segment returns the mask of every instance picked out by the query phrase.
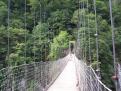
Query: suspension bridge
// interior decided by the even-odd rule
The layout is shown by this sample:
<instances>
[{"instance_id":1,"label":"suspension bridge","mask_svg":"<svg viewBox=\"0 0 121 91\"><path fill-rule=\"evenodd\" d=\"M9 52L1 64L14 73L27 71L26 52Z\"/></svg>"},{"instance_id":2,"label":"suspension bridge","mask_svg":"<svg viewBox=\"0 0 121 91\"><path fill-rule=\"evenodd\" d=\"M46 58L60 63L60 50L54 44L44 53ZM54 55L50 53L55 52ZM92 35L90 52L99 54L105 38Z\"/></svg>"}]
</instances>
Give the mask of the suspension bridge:
<instances>
[{"instance_id":1,"label":"suspension bridge","mask_svg":"<svg viewBox=\"0 0 121 91\"><path fill-rule=\"evenodd\" d=\"M1 91L112 91L102 83L98 77L95 72L92 68L87 66L84 62L76 58L75 54L70 54L65 57L56 61L50 62L44 62L34 63L26 65L23 65L15 67L7 68L1 70L0 72L2 76L2 80L0 80L1 83L0 88Z\"/></svg>"},{"instance_id":2,"label":"suspension bridge","mask_svg":"<svg viewBox=\"0 0 121 91\"><path fill-rule=\"evenodd\" d=\"M85 13L80 13L80 8L83 9L85 8L85 3L87 6L87 10L88 8L88 0L87 0L82 3L79 3L78 20L80 20L78 24L77 34L77 38L74 42L70 42L70 44L68 48L69 52L68 50L64 55L64 57L61 57L54 61L46 61L34 62L29 64L25 63L21 65L17 66L9 66L0 70L0 91L113 91L106 86L106 85L101 82L100 69L99 65L97 65L97 69L96 71L91 67L92 66L87 64L87 60L86 55L87 48L81 46L80 40L83 39L83 45L87 45L85 43L86 29L89 30L89 16L86 23L86 18L84 17ZM96 35L95 33L96 41L96 55L97 61L99 60L98 39L98 28L97 21L96 2L97 1L93 0L95 19L94 18L95 23ZM8 0L8 59L9 61L10 47L10 30L9 32L10 24L10 17L11 11L10 13L11 0ZM117 70L115 66L115 53L114 36L114 32L112 32L113 48L113 50L114 66L116 72ZM109 0L110 2L110 13L111 21L112 31L114 30L112 18L112 12L111 0ZM24 19L25 23L25 28L26 30L27 20L27 16L26 12L27 8L26 6L27 4L26 0L25 1L25 15ZM90 30L89 33L89 44L88 42L89 48L89 60L91 63L91 54L90 49L91 51L90 44L91 41L90 36ZM121 79L120 77L119 80L119 82L116 82L116 86L117 90L115 91L121 91L119 85L118 87L117 83L121 84L120 81ZM79 30L80 27L85 27L84 31L80 34L78 30ZM121 72L120 73L121 68L119 64L118 72L118 76L121 77L121 76L120 76ZM27 41L26 32L25 34L25 42ZM26 56L26 46L25 48L25 58ZM34 27L35 25L35 18L34 20ZM73 48L71 48L71 43L73 46ZM61 54L62 53L58 54L61 55ZM114 74L117 75L117 73ZM82 24L79 23L81 22ZM82 38L81 36L82 33Z\"/></svg>"}]
</instances>

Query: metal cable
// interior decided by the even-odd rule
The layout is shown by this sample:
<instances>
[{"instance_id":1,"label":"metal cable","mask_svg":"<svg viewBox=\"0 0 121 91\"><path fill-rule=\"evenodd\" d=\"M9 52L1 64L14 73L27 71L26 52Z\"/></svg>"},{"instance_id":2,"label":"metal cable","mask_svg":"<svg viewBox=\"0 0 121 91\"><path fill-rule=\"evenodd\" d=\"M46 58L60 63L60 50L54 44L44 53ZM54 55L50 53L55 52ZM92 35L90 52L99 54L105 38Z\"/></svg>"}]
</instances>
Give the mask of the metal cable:
<instances>
[{"instance_id":1,"label":"metal cable","mask_svg":"<svg viewBox=\"0 0 121 91\"><path fill-rule=\"evenodd\" d=\"M96 50L97 62L99 62L99 49L98 36L98 32L97 19L97 15L96 4L96 0L93 0L94 5L93 3L94 7L95 17L95 23L96 35L95 33L96 41ZM100 77L100 68L98 63L97 65L97 70L98 74L97 72L98 77ZM97 83L98 84L98 88L97 91L99 91L99 83Z\"/></svg>"},{"instance_id":2,"label":"metal cable","mask_svg":"<svg viewBox=\"0 0 121 91\"><path fill-rule=\"evenodd\" d=\"M96 0L93 0L94 5L93 3L94 7L95 17L95 23L96 35L95 33L96 41L96 50L97 62L99 62L99 48L98 44L99 46L98 41L98 30L97 19L97 15L96 4ZM97 65L97 70L99 67L99 65Z\"/></svg>"},{"instance_id":3,"label":"metal cable","mask_svg":"<svg viewBox=\"0 0 121 91\"><path fill-rule=\"evenodd\" d=\"M82 3L82 41L83 45L82 50L83 48L83 54L82 52L83 56L83 61L85 58L85 52L84 47L85 47L84 34L84 28L83 30L84 26L84 12L83 14L84 10L84 0Z\"/></svg>"},{"instance_id":4,"label":"metal cable","mask_svg":"<svg viewBox=\"0 0 121 91\"><path fill-rule=\"evenodd\" d=\"M34 38L33 41L34 47L33 45L34 51L34 58L33 58L35 63L36 59L35 56L36 58L36 49L35 51L36 47L35 42L36 38L35 40L36 33L35 35L36 31L35 33L36 29L35 28L36 23L35 25L36 21L36 15L35 6L34 9L33 16L34 18L33 23L34 21L33 33Z\"/></svg>"},{"instance_id":5,"label":"metal cable","mask_svg":"<svg viewBox=\"0 0 121 91\"><path fill-rule=\"evenodd\" d=\"M79 91L112 91L102 83L99 79L95 72L92 68L87 66L84 62L83 60L78 60L75 56L74 60L76 65L76 69L78 73L79 76L77 77L81 77L79 79L79 84L80 82L79 87L80 87Z\"/></svg>"},{"instance_id":6,"label":"metal cable","mask_svg":"<svg viewBox=\"0 0 121 91\"><path fill-rule=\"evenodd\" d=\"M112 11L112 0L109 0L110 12L111 25L112 35L112 39L113 53L113 58L114 70L115 76L117 76L116 63L116 58L115 45L115 36L114 25ZM118 85L117 81L115 81L116 91L118 91Z\"/></svg>"},{"instance_id":7,"label":"metal cable","mask_svg":"<svg viewBox=\"0 0 121 91\"><path fill-rule=\"evenodd\" d=\"M27 51L27 27L26 29L27 23L27 18L26 20L27 17L26 16L27 12L26 14L27 10L26 5L27 5L27 1L25 0L24 5L25 3L24 8L24 23L25 35L25 49L24 53L25 61L24 61L26 65L26 63Z\"/></svg>"},{"instance_id":8,"label":"metal cable","mask_svg":"<svg viewBox=\"0 0 121 91\"><path fill-rule=\"evenodd\" d=\"M10 8L11 0L8 0L8 13L7 26L7 34L8 38L7 43L7 61L9 61L10 48ZM10 67L10 64L9 65Z\"/></svg>"},{"instance_id":9,"label":"metal cable","mask_svg":"<svg viewBox=\"0 0 121 91\"><path fill-rule=\"evenodd\" d=\"M83 25L84 29L84 58L86 62L86 55L87 57L86 50L87 50L86 47L86 16L85 3L87 2L83 1L83 7L84 13L83 14L84 18L83 16L84 20L83 23L84 21L84 27Z\"/></svg>"},{"instance_id":10,"label":"metal cable","mask_svg":"<svg viewBox=\"0 0 121 91\"><path fill-rule=\"evenodd\" d=\"M88 11L88 15L87 19L88 17L87 22L88 22L87 25L88 29L87 27L88 31L88 43L89 47L88 45L88 51L90 52L88 52L90 64L91 64L91 39L90 32L91 34L90 30L91 32L90 27L90 21L89 12L90 14L89 7L89 0L87 0L87 7Z\"/></svg>"},{"instance_id":11,"label":"metal cable","mask_svg":"<svg viewBox=\"0 0 121 91\"><path fill-rule=\"evenodd\" d=\"M89 7L89 0L87 0L87 5L88 15L87 19L88 17L87 21L87 25L88 33L88 49L89 53L88 51L89 59L89 65L91 65L91 41L90 30L91 32L90 27L90 19L89 12L90 14ZM93 91L92 83L90 82L92 82L91 77L91 68L89 71L90 75L89 79L90 83L89 81L90 91Z\"/></svg>"},{"instance_id":12,"label":"metal cable","mask_svg":"<svg viewBox=\"0 0 121 91\"><path fill-rule=\"evenodd\" d=\"M51 84L52 86L52 84L59 75L62 72L66 65L69 59L67 58L69 57L65 57L56 61L40 62L34 62L30 64L25 64L17 66L5 68L1 70L0 71L1 76L0 83L0 91L32 91L30 90L35 91L43 91L44 88L44 91L46 91ZM26 69L25 71L25 67L26 65ZM26 77L25 79L25 75L26 73ZM8 70L9 69L11 70Z\"/></svg>"}]
</instances>

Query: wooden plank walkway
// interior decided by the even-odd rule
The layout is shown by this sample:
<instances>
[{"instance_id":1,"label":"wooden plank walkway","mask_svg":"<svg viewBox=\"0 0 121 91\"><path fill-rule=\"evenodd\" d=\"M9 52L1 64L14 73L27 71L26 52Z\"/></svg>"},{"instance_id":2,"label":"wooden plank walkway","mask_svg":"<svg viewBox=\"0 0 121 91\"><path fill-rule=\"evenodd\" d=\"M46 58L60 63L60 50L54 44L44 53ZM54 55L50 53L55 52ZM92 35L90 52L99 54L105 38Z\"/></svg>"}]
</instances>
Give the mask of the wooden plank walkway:
<instances>
[{"instance_id":1,"label":"wooden plank walkway","mask_svg":"<svg viewBox=\"0 0 121 91\"><path fill-rule=\"evenodd\" d=\"M67 65L63 71L57 79L53 84L48 90L49 91L78 91L78 88L76 86L77 82L76 71L75 64L73 58L74 60L73 56L69 56L70 58L69 57L70 60Z\"/></svg>"}]
</instances>

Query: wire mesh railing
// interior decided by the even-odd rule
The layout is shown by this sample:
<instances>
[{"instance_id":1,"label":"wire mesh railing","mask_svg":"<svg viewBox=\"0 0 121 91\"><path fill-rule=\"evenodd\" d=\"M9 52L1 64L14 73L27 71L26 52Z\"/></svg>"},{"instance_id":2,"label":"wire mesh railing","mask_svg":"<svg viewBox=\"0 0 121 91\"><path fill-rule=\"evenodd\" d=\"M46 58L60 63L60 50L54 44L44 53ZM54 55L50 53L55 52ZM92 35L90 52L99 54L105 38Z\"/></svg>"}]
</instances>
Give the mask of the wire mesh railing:
<instances>
[{"instance_id":1,"label":"wire mesh railing","mask_svg":"<svg viewBox=\"0 0 121 91\"><path fill-rule=\"evenodd\" d=\"M79 60L75 57L75 61L77 73L78 79L78 85L79 91L113 91L111 90L102 83L99 78L96 74L94 70L93 69L93 68L87 66L83 61Z\"/></svg>"},{"instance_id":2,"label":"wire mesh railing","mask_svg":"<svg viewBox=\"0 0 121 91\"><path fill-rule=\"evenodd\" d=\"M67 63L68 61L66 57L65 58L57 60L57 61L40 62L30 63L32 64L20 65L20 66L4 68L5 69L0 70L0 91L45 91L56 79L62 71Z\"/></svg>"}]
</instances>

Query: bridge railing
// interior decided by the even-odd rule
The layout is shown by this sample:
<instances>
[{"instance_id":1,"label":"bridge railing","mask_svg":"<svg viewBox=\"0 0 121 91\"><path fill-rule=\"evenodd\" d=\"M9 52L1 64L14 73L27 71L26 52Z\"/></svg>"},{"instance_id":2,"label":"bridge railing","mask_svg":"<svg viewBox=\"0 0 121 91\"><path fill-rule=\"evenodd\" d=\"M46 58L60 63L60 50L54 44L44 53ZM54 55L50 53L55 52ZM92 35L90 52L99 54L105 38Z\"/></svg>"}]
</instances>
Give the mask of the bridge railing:
<instances>
[{"instance_id":1,"label":"bridge railing","mask_svg":"<svg viewBox=\"0 0 121 91\"><path fill-rule=\"evenodd\" d=\"M86 63L85 64L82 60L78 60L75 56L76 69L77 71L78 81L78 85L79 91L113 91L111 90L107 87L105 87L107 86L103 84L98 77L93 69L93 68L87 66Z\"/></svg>"},{"instance_id":2,"label":"bridge railing","mask_svg":"<svg viewBox=\"0 0 121 91\"><path fill-rule=\"evenodd\" d=\"M68 61L65 56L65 58L57 60L57 61L40 62L30 63L32 64L20 65L20 66L4 68L5 69L0 70L0 91L46 91L50 85L54 82L60 73L61 73Z\"/></svg>"}]
</instances>

